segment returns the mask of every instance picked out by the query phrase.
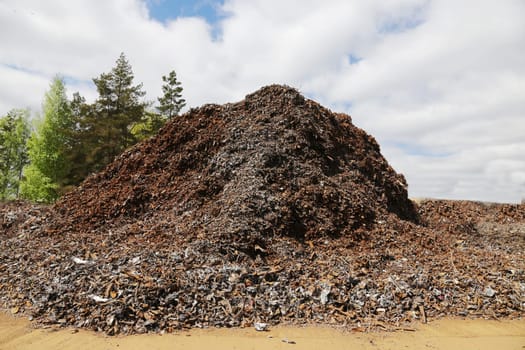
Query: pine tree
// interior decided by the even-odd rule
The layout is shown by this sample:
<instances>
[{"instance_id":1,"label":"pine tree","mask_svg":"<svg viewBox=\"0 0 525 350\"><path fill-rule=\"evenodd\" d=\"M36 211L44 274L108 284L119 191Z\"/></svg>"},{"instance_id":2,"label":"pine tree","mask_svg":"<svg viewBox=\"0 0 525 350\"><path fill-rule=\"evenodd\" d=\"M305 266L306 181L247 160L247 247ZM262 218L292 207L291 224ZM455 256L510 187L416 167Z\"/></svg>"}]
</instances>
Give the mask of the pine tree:
<instances>
[{"instance_id":1,"label":"pine tree","mask_svg":"<svg viewBox=\"0 0 525 350\"><path fill-rule=\"evenodd\" d=\"M22 169L27 163L28 159L26 143L30 133L28 121L29 111L21 109L13 109L5 116L0 119L0 200L19 198L20 181L22 177Z\"/></svg>"},{"instance_id":2,"label":"pine tree","mask_svg":"<svg viewBox=\"0 0 525 350\"><path fill-rule=\"evenodd\" d=\"M183 88L181 87L181 83L177 80L176 71L171 71L168 76L163 76L162 79L165 84L163 84L162 89L164 95L158 98L160 105L156 107L159 112L168 119L170 119L178 115L181 109L186 105L186 101L182 98L182 94Z\"/></svg>"},{"instance_id":3,"label":"pine tree","mask_svg":"<svg viewBox=\"0 0 525 350\"><path fill-rule=\"evenodd\" d=\"M110 73L103 73L97 78L93 79L99 95L85 119L86 130L90 153L87 157L89 168L94 171L99 170L111 161L125 149L138 141L132 130L134 125L142 122L147 104L141 100L145 93L142 89L142 84L133 85L134 77L131 66L122 52L115 65Z\"/></svg>"},{"instance_id":4,"label":"pine tree","mask_svg":"<svg viewBox=\"0 0 525 350\"><path fill-rule=\"evenodd\" d=\"M67 157L71 165L67 186L72 187L81 183L89 174L91 172L90 165L88 158L91 152L90 147L93 142L89 138L90 133L89 124L90 117L93 112L93 109L91 105L87 104L85 98L81 96L78 92L75 92L70 103L70 107L74 127L71 131L72 148Z\"/></svg>"},{"instance_id":5,"label":"pine tree","mask_svg":"<svg viewBox=\"0 0 525 350\"><path fill-rule=\"evenodd\" d=\"M71 165L67 157L73 146L71 134L74 125L63 79L57 75L53 80L48 91L45 96L43 106L43 117L28 141L28 151L30 164L24 169L25 179L21 186L22 195L26 198L37 201L51 202L57 199L62 193L64 187L67 183Z\"/></svg>"}]
</instances>

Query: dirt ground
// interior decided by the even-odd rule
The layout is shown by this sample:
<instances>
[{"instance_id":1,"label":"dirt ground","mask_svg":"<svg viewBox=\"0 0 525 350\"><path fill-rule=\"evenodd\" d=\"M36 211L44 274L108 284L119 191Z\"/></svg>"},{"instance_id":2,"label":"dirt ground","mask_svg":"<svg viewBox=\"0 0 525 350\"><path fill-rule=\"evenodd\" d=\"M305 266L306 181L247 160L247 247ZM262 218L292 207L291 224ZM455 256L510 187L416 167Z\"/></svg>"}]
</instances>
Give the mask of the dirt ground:
<instances>
[{"instance_id":1,"label":"dirt ground","mask_svg":"<svg viewBox=\"0 0 525 350\"><path fill-rule=\"evenodd\" d=\"M525 349L525 320L500 321L488 320L462 320L446 319L416 326L417 331L378 332L374 333L345 332L323 327L276 327L267 332L256 332L253 328L237 329L215 329L183 331L167 335L154 334L110 337L88 331L78 331L71 329L34 329L26 319L13 317L4 313L0 313L0 349L5 350L42 349L88 349L92 350L123 349L210 349L326 349L463 349Z\"/></svg>"}]
</instances>

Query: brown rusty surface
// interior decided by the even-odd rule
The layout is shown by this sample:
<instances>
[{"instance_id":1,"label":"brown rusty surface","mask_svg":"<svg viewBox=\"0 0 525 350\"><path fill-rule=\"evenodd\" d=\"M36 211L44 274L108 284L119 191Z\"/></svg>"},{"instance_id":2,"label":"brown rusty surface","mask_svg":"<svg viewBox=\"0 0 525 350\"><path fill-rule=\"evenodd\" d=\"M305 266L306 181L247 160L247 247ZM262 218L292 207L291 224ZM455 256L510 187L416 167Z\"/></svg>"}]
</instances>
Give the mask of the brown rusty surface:
<instances>
[{"instance_id":1,"label":"brown rusty surface","mask_svg":"<svg viewBox=\"0 0 525 350\"><path fill-rule=\"evenodd\" d=\"M50 208L14 203L0 205L0 304L13 313L30 315L40 324L82 327L103 331L109 334L169 331L179 328L249 326L255 322L278 323L319 323L341 325L356 329L395 328L412 321L447 316L522 318L525 300L524 250L525 205L488 204L459 201L422 201L417 205L408 199L405 180L388 165L374 139L352 124L350 116L333 113L288 87L268 86L234 104L202 106L167 124L157 136L132 148Z\"/></svg>"}]
</instances>

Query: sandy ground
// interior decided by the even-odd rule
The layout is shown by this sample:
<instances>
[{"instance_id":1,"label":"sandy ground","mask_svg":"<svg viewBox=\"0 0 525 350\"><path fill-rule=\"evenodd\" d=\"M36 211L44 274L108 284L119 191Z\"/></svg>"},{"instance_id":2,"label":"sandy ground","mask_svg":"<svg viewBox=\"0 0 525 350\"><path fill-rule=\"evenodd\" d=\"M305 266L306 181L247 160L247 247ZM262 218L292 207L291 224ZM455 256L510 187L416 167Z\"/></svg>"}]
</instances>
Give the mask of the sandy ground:
<instances>
[{"instance_id":1,"label":"sandy ground","mask_svg":"<svg viewBox=\"0 0 525 350\"><path fill-rule=\"evenodd\" d=\"M82 349L97 350L120 349L212 349L216 350L227 349L310 349L453 349L525 349L525 320L509 321L463 320L442 320L419 326L417 332L407 331L370 333L342 332L333 329L320 327L293 328L289 327L276 327L267 332L257 332L252 329L219 329L186 331L167 335L144 335L109 337L97 333L67 329L60 330L44 329L33 329L27 320L0 313L0 350L27 349Z\"/></svg>"}]
</instances>

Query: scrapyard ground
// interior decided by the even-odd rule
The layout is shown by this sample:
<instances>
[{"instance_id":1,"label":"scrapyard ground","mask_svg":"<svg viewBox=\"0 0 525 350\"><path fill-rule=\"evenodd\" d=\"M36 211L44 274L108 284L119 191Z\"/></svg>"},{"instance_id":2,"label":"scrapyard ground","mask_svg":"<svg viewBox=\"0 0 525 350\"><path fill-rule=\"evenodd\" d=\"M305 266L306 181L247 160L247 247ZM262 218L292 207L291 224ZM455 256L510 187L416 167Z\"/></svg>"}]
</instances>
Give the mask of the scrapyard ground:
<instances>
[{"instance_id":1,"label":"scrapyard ground","mask_svg":"<svg viewBox=\"0 0 525 350\"><path fill-rule=\"evenodd\" d=\"M59 349L66 350L87 349L96 350L129 349L182 349L186 350L197 349L245 349L264 350L289 348L306 350L321 349L427 349L458 349L465 350L522 349L525 344L525 320L518 321L460 320L442 320L418 326L416 332L382 332L366 333L346 332L325 327L305 327L301 328L283 327L272 328L267 332L257 332L251 328L247 329L214 329L185 331L162 335L155 334L109 337L87 331L43 329L30 328L27 320L13 318L0 312L0 349L5 350L18 350L33 349L50 350Z\"/></svg>"},{"instance_id":2,"label":"scrapyard ground","mask_svg":"<svg viewBox=\"0 0 525 350\"><path fill-rule=\"evenodd\" d=\"M93 329L110 335L155 332L171 332L179 329L253 326L255 322L333 325L355 330L398 329L414 322L446 317L523 318L525 303L525 205L425 200L416 204L408 199L405 179L388 165L373 137L353 125L350 116L334 113L286 86L268 86L233 104L203 106L166 125L157 136L133 147L49 208L22 203L0 204L0 305L14 314L26 314L38 324Z\"/></svg>"},{"instance_id":3,"label":"scrapyard ground","mask_svg":"<svg viewBox=\"0 0 525 350\"><path fill-rule=\"evenodd\" d=\"M191 327L252 326L253 322L342 325L351 330L403 329L408 324L446 317L457 317L495 319L522 319L525 290L525 225L523 205L477 203L473 202L425 200L419 202L418 209L427 227L410 226L410 236L398 233L408 229L385 225L388 229L357 244L346 245L344 241L313 241L301 245L291 240L284 240L278 244L292 246L287 257L268 258L264 261L254 260L249 266L224 265L219 267L203 266L196 258L190 265L169 255L173 248L162 240L138 243L136 236L112 246L106 241L55 242L50 238L30 246L31 240L9 239L9 250L2 250L2 304L12 314L26 314L40 325L69 326L89 328L115 334L115 323L120 325L119 333L159 332ZM175 273L178 281L187 278L179 297L192 298L180 308L168 309L170 293L159 294L158 288L165 288L162 279L151 277L151 270ZM122 306L123 289L142 302L141 310L129 320L121 318L119 323L110 319ZM31 213L23 220L34 220L30 217L48 209L18 202L19 213ZM213 307L224 311L224 323L204 323L207 315L216 312ZM91 324L76 324L74 320L64 320L59 317L75 317L84 323L83 315L90 315ZM14 218L13 206L2 205L2 216ZM203 302L212 289L218 299L214 304ZM91 288L80 296L75 295L75 288ZM60 283L65 286L61 293L52 291ZM79 254L79 246L89 250L89 254ZM201 285L210 285L209 290L198 290ZM116 264L120 273L111 272ZM26 283L12 283L26 278ZM54 295L55 302L49 302L50 295ZM219 279L226 285L217 286ZM227 316L238 313L240 318ZM99 282L106 275L111 278ZM272 318L272 311L280 316ZM75 303L69 299L79 298Z\"/></svg>"}]
</instances>

